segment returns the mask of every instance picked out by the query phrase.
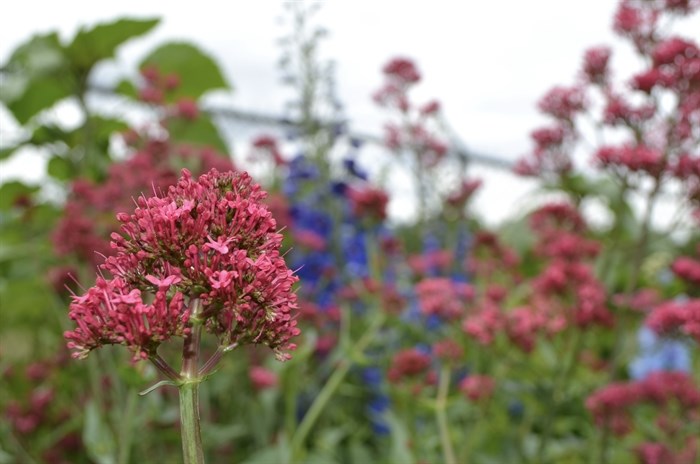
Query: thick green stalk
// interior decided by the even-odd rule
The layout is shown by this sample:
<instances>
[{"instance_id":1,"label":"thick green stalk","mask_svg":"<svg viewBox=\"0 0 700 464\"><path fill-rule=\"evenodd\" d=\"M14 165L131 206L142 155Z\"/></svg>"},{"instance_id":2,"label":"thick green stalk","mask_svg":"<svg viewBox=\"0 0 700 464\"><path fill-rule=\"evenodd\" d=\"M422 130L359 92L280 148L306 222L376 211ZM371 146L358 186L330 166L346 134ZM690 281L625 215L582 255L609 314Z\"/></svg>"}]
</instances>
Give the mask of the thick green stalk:
<instances>
[{"instance_id":1,"label":"thick green stalk","mask_svg":"<svg viewBox=\"0 0 700 464\"><path fill-rule=\"evenodd\" d=\"M441 368L438 389L438 394L435 408L441 443L445 464L457 464L454 450L452 446L448 421L446 413L447 401L449 390L450 377L451 375L449 366L446 365ZM462 464L467 464L463 462Z\"/></svg>"},{"instance_id":2,"label":"thick green stalk","mask_svg":"<svg viewBox=\"0 0 700 464\"><path fill-rule=\"evenodd\" d=\"M183 460L185 464L203 464L204 460L201 437L198 397L198 382L186 382L179 387L181 429L181 433L183 449Z\"/></svg>"},{"instance_id":3,"label":"thick green stalk","mask_svg":"<svg viewBox=\"0 0 700 464\"><path fill-rule=\"evenodd\" d=\"M192 314L190 320L192 324L191 332L185 339L183 345L183 359L181 373L182 382L179 386L181 432L183 451L184 464L204 464L204 459L200 427L199 404L198 389L201 379L198 372L198 363L202 325L202 321L198 319L201 312L201 303L197 300L193 300Z\"/></svg>"}]
</instances>

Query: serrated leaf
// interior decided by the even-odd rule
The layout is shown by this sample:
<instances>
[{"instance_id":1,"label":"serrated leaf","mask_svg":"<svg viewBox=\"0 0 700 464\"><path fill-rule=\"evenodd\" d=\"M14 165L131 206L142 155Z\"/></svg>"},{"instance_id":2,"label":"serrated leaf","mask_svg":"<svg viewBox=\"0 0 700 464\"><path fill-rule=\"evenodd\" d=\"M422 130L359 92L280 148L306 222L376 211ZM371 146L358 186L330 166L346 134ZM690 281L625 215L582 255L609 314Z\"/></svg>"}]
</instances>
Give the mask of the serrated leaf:
<instances>
[{"instance_id":1,"label":"serrated leaf","mask_svg":"<svg viewBox=\"0 0 700 464\"><path fill-rule=\"evenodd\" d=\"M73 164L67 159L60 156L53 156L48 163L47 171L50 176L63 181L67 180L71 178L75 175L75 170Z\"/></svg>"},{"instance_id":2,"label":"serrated leaf","mask_svg":"<svg viewBox=\"0 0 700 464\"><path fill-rule=\"evenodd\" d=\"M170 134L171 141L176 144L181 144L202 147L211 147L224 154L228 154L228 147L219 133L218 129L207 115L201 114L194 120L189 120L182 118L175 118L168 123L168 130Z\"/></svg>"},{"instance_id":3,"label":"serrated leaf","mask_svg":"<svg viewBox=\"0 0 700 464\"><path fill-rule=\"evenodd\" d=\"M151 53L141 62L140 67L155 67L163 75L176 74L180 80L180 85L166 96L167 101L173 102L183 97L197 99L208 91L216 89L227 89L231 87L224 78L218 65L214 59L193 45L185 42L172 42L161 46Z\"/></svg>"},{"instance_id":4,"label":"serrated leaf","mask_svg":"<svg viewBox=\"0 0 700 464\"><path fill-rule=\"evenodd\" d=\"M82 73L87 73L95 63L101 60L113 57L116 49L122 44L128 40L144 34L149 31L159 23L159 18L141 19L123 18L113 22L99 24L91 28L81 28L66 50L71 60L71 64Z\"/></svg>"}]
</instances>

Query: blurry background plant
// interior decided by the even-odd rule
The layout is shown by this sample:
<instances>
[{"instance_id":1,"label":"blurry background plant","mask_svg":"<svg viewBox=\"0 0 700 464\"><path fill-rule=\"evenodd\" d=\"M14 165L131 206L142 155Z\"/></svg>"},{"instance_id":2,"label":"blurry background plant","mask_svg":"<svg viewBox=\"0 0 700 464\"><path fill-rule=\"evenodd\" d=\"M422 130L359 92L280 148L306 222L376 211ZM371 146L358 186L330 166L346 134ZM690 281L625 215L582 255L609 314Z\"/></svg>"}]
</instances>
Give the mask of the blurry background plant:
<instances>
[{"instance_id":1,"label":"blurry background plant","mask_svg":"<svg viewBox=\"0 0 700 464\"><path fill-rule=\"evenodd\" d=\"M534 151L517 166L518 173L538 178L545 193L532 200L524 212L491 231L470 207L480 183L452 141L438 101L413 102L423 72L406 56L390 60L382 70L385 81L373 98L392 118L385 127L386 156L367 162L364 139L352 135L334 90L334 67L319 54L326 32L315 25L314 10L299 2L289 3L290 33L282 39L282 78L292 90L285 137L260 133L238 165L245 165L272 194L267 201L285 235L286 261L299 277L300 324L304 329L292 361L276 365L265 351L249 347L201 388L205 452L210 462L680 462L698 459L699 411L700 264L696 189L700 184L699 54L697 41L672 35L673 19L694 14L698 1L621 1L613 29L631 44L643 67L635 76L615 76L611 51L600 46L587 51L575 86L554 88L538 105L554 124L533 132ZM67 324L68 291L90 282L101 254L110 256L109 235L118 228L115 213L132 209L132 197L161 191L174 182L181 166L200 174L210 168L235 169L226 143L200 101L208 90L231 89L214 60L195 46L182 43L163 44L142 60L137 78L109 89L131 102L129 115L105 112L86 97L92 66L111 57L120 44L155 27L157 21L129 19L82 29L71 43L61 43L55 33L36 37L18 49L5 66L2 101L27 132L20 144L49 147L48 175L39 187L9 181L0 187L2 223L0 300L3 380L0 403L10 421L1 425L1 459L42 462L144 462L180 458L175 391L162 389L137 397L159 374L146 364L131 364L126 354L104 348L85 363L68 362L61 335ZM394 194L387 179L399 171L411 186L412 221L395 224L386 209ZM84 115L78 127L67 127L44 110L67 98L76 100ZM677 209L667 229L659 229L651 218L660 201Z\"/></svg>"}]
</instances>

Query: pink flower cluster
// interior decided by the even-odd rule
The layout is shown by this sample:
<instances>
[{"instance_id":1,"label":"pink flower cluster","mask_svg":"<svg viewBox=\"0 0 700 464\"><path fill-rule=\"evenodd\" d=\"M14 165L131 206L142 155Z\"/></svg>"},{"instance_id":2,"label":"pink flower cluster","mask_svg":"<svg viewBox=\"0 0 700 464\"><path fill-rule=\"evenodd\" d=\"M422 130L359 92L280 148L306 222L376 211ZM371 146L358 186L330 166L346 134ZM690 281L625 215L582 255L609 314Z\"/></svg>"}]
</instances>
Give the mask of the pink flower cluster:
<instances>
[{"instance_id":1,"label":"pink flower cluster","mask_svg":"<svg viewBox=\"0 0 700 464\"><path fill-rule=\"evenodd\" d=\"M65 335L76 357L84 357L91 350L105 344L125 344L132 350L136 359L149 357L160 343L174 336L185 336L190 326L189 317L193 304L201 304L200 319L207 331L217 336L221 345L264 344L273 349L279 359L289 359L288 351L296 347L290 340L299 333L292 313L296 308L296 296L291 287L298 280L287 267L279 251L283 237L276 232L276 223L262 201L267 194L245 173L211 171L196 180L184 169L181 179L162 197L139 197L134 214L120 213L121 233L111 235L116 255L108 257L102 267L115 277L111 280L102 279L83 296L74 296L70 316L78 327ZM142 292L156 295L150 304L143 301Z\"/></svg>"},{"instance_id":2,"label":"pink flower cluster","mask_svg":"<svg viewBox=\"0 0 700 464\"><path fill-rule=\"evenodd\" d=\"M431 365L431 356L415 348L411 348L400 351L392 357L392 362L387 374L389 381L396 384L405 378L415 378L427 373Z\"/></svg>"},{"instance_id":3,"label":"pink flower cluster","mask_svg":"<svg viewBox=\"0 0 700 464\"><path fill-rule=\"evenodd\" d=\"M349 187L347 191L347 198L349 199L352 209L354 215L359 218L366 218L375 221L382 221L386 219L387 215L386 211L389 200L387 193L382 189L370 187L358 188L353 188Z\"/></svg>"},{"instance_id":4,"label":"pink flower cluster","mask_svg":"<svg viewBox=\"0 0 700 464\"><path fill-rule=\"evenodd\" d=\"M213 168L223 171L234 169L232 162L227 157L208 149L196 149L184 146L175 147L166 140L151 139L147 137L142 140L137 132L130 131L126 136L137 150L128 160L111 164L104 182L99 183L80 178L73 182L63 216L59 221L52 236L54 248L59 256L73 258L96 267L104 257L114 253L109 244L109 236L119 228L112 212L127 210L133 208L133 198L150 191L161 192L177 182L178 175L174 165L189 166L197 174L205 172Z\"/></svg>"},{"instance_id":5,"label":"pink flower cluster","mask_svg":"<svg viewBox=\"0 0 700 464\"><path fill-rule=\"evenodd\" d=\"M68 348L72 350L74 358L85 358L91 350L109 344L118 344L126 346L134 353L134 360L147 359L157 348L160 344L174 336L183 336L189 333L188 323L190 314L189 310L185 308L183 295L180 291L168 292L170 285L179 283L181 279L177 278L158 286L153 302L145 303L140 290L133 288L119 277L109 280L98 277L96 284L83 295L73 297L69 316L77 325L76 329L65 333Z\"/></svg>"},{"instance_id":6,"label":"pink flower cluster","mask_svg":"<svg viewBox=\"0 0 700 464\"><path fill-rule=\"evenodd\" d=\"M609 64L612 52L606 47L596 47L585 51L582 69L578 81L570 87L558 86L549 91L539 102L539 110L555 119L555 125L540 129L532 133L535 147L531 154L518 161L514 170L519 174L529 176L566 176L573 168L572 155L577 148L574 143L582 132L582 119L575 117L586 111L598 123L595 131L602 136L607 129L626 129L627 140L615 145L605 145L594 151L594 159L597 165L624 178L629 173L646 174L659 180L664 175L674 176L689 184L689 198L697 204L694 194L698 192L699 176L693 173L690 180L676 172L678 163L683 156L698 163L697 147L700 122L700 46L692 39L665 35L660 20L665 16L685 16L698 8L698 1L661 1L621 0L615 17L613 30L632 41L638 53L648 67L629 78L624 88L616 88L610 77ZM599 99L593 98L593 90L600 95ZM588 104L601 101L602 105Z\"/></svg>"},{"instance_id":7,"label":"pink flower cluster","mask_svg":"<svg viewBox=\"0 0 700 464\"><path fill-rule=\"evenodd\" d=\"M253 140L252 145L256 152L251 156L251 160L256 154L264 154L272 158L276 166L280 166L286 164L276 138L270 135L265 134L257 137Z\"/></svg>"},{"instance_id":8,"label":"pink flower cluster","mask_svg":"<svg viewBox=\"0 0 700 464\"><path fill-rule=\"evenodd\" d=\"M414 109L408 95L409 90L420 81L420 74L413 62L405 58L394 58L383 69L385 80L384 84L373 96L374 101L379 105L387 108L397 110L401 117L401 124L389 123L385 124L385 145L394 151L407 150L414 151L422 165L430 167L435 165L444 157L448 150L447 144L430 129L428 123L436 118L440 109L439 102L432 100Z\"/></svg>"},{"instance_id":9,"label":"pink flower cluster","mask_svg":"<svg viewBox=\"0 0 700 464\"><path fill-rule=\"evenodd\" d=\"M496 385L494 379L489 376L483 375L469 375L462 380L459 385L459 388L466 398L473 402L482 402L491 398L494 392Z\"/></svg>"},{"instance_id":10,"label":"pink flower cluster","mask_svg":"<svg viewBox=\"0 0 700 464\"><path fill-rule=\"evenodd\" d=\"M504 292L502 287L493 284L481 295L477 296L475 305L467 311L462 327L465 332L484 345L491 344L498 333L504 333L512 343L527 353L533 349L539 334L550 335L560 332L571 326L584 328L596 325L607 327L613 326L613 318L607 306L607 293L602 283L596 278L591 264L587 262L597 255L599 247L597 243L584 237L586 227L583 219L573 206L566 203L546 204L531 215L531 227L538 238L535 247L535 254L544 259L545 267L528 282L528 290L523 296L522 304L512 308L503 307ZM486 267L482 249L486 245L496 257L503 255L506 248L502 248L493 236L484 235L476 238L469 264L479 277L492 275L491 279L511 273L512 284L520 279L516 270L500 267L501 259ZM510 258L511 262L517 263L516 258ZM474 258L481 255L480 261Z\"/></svg>"},{"instance_id":11,"label":"pink flower cluster","mask_svg":"<svg viewBox=\"0 0 700 464\"><path fill-rule=\"evenodd\" d=\"M656 408L657 426L663 431L672 435L687 424L698 424L700 420L700 391L688 374L681 372L669 372L660 371L651 374L641 381L612 383L594 392L586 401L586 406L593 416L598 426L610 429L615 434L622 437L633 430L635 422L631 416L635 407L650 406Z\"/></svg>"},{"instance_id":12,"label":"pink flower cluster","mask_svg":"<svg viewBox=\"0 0 700 464\"><path fill-rule=\"evenodd\" d=\"M467 302L474 297L474 290L471 285L464 283L456 282L448 278L427 278L420 281L416 286L416 291L420 306L421 312L426 316L437 315L446 320L451 321L458 320L464 317Z\"/></svg>"},{"instance_id":13,"label":"pink flower cluster","mask_svg":"<svg viewBox=\"0 0 700 464\"><path fill-rule=\"evenodd\" d=\"M601 166L619 168L632 172L643 172L653 177L660 177L666 166L666 162L661 152L655 149L642 145L634 145L626 144L621 146L604 146L599 149L595 155L597 160Z\"/></svg>"},{"instance_id":14,"label":"pink flower cluster","mask_svg":"<svg viewBox=\"0 0 700 464\"><path fill-rule=\"evenodd\" d=\"M693 285L700 286L700 260L691 258L692 257L684 256L676 259L671 266L672 272L682 279ZM700 255L700 245L698 251Z\"/></svg>"},{"instance_id":15,"label":"pink flower cluster","mask_svg":"<svg viewBox=\"0 0 700 464\"><path fill-rule=\"evenodd\" d=\"M700 297L686 300L667 301L655 307L646 319L646 325L657 333L666 334L680 333L688 336L700 343Z\"/></svg>"}]
</instances>

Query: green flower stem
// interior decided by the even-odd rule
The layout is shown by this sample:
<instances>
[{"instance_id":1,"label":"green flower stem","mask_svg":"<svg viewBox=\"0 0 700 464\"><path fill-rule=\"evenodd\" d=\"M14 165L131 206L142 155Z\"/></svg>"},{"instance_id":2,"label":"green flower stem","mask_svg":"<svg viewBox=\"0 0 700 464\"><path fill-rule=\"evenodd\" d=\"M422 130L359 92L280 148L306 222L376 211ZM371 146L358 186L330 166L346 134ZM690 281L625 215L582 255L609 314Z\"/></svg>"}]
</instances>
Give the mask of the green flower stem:
<instances>
[{"instance_id":1,"label":"green flower stem","mask_svg":"<svg viewBox=\"0 0 700 464\"><path fill-rule=\"evenodd\" d=\"M451 374L449 365L445 365L441 368L438 387L438 394L435 408L441 443L445 464L457 464L456 458L450 437L450 431L446 413L447 401ZM462 464L467 464L463 462Z\"/></svg>"},{"instance_id":2,"label":"green flower stem","mask_svg":"<svg viewBox=\"0 0 700 464\"><path fill-rule=\"evenodd\" d=\"M164 375L170 380L177 382L181 380L180 376L161 356L156 353L152 353L149 357L149 359L156 368Z\"/></svg>"},{"instance_id":3,"label":"green flower stem","mask_svg":"<svg viewBox=\"0 0 700 464\"><path fill-rule=\"evenodd\" d=\"M343 381L349 370L352 365L352 360L361 355L374 339L385 321L385 314L380 311L362 338L361 337L351 349L347 357L339 362L331 376L308 410L299 426L292 437L291 444L292 462L298 461L301 450L308 435L314 425L325 407Z\"/></svg>"},{"instance_id":4,"label":"green flower stem","mask_svg":"<svg viewBox=\"0 0 700 464\"><path fill-rule=\"evenodd\" d=\"M199 300L194 300L190 320L192 325L190 334L185 339L183 345L183 359L180 377L182 378L179 389L181 432L183 451L184 464L204 464L204 458L201 438L199 408L199 400L198 389L201 379L198 372L198 363L202 326L202 322L199 318L202 308Z\"/></svg>"}]
</instances>

